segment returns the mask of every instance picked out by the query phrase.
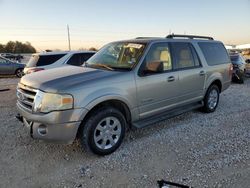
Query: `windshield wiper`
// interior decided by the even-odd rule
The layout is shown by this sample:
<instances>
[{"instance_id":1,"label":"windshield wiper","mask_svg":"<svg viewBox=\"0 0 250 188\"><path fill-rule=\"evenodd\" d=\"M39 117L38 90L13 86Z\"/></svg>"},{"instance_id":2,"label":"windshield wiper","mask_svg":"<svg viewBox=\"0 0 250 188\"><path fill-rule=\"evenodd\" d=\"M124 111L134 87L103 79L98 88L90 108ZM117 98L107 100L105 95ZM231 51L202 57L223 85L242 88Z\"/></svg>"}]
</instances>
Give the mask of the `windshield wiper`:
<instances>
[{"instance_id":1,"label":"windshield wiper","mask_svg":"<svg viewBox=\"0 0 250 188\"><path fill-rule=\"evenodd\" d=\"M109 65L101 64L89 64L85 63L85 66L88 67L99 67L107 69L113 71L114 69L108 66Z\"/></svg>"},{"instance_id":2,"label":"windshield wiper","mask_svg":"<svg viewBox=\"0 0 250 188\"><path fill-rule=\"evenodd\" d=\"M126 71L131 71L133 69L129 67L111 67L115 70Z\"/></svg>"}]
</instances>

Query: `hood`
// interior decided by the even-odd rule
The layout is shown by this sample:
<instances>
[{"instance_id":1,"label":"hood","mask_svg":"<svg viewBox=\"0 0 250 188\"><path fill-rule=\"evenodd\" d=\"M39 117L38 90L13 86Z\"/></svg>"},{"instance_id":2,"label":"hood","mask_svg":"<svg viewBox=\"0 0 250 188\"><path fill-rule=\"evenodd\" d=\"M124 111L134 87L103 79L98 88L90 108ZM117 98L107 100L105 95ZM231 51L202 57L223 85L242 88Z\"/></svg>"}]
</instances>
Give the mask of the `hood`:
<instances>
[{"instance_id":1,"label":"hood","mask_svg":"<svg viewBox=\"0 0 250 188\"><path fill-rule=\"evenodd\" d=\"M65 67L55 68L33 73L26 75L21 79L20 83L29 86L33 88L39 89L43 91L52 92L62 91L63 90L68 89L75 86L79 84L88 84L93 82L94 81L99 80L99 81L106 77L112 76L113 75L118 73L114 71L109 71L84 67L72 66L63 66Z\"/></svg>"}]
</instances>

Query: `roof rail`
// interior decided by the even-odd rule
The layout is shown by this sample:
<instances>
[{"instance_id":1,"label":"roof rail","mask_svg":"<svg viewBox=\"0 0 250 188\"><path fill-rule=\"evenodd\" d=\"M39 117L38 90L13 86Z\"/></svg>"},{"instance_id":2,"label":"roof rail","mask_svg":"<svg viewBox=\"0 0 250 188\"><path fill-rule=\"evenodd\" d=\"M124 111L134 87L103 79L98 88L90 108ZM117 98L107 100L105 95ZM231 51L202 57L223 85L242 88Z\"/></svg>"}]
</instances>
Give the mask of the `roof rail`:
<instances>
[{"instance_id":1,"label":"roof rail","mask_svg":"<svg viewBox=\"0 0 250 188\"><path fill-rule=\"evenodd\" d=\"M182 38L197 39L202 39L215 40L211 37L204 36L192 35L183 35L175 34L171 34L165 37L168 38Z\"/></svg>"}]
</instances>

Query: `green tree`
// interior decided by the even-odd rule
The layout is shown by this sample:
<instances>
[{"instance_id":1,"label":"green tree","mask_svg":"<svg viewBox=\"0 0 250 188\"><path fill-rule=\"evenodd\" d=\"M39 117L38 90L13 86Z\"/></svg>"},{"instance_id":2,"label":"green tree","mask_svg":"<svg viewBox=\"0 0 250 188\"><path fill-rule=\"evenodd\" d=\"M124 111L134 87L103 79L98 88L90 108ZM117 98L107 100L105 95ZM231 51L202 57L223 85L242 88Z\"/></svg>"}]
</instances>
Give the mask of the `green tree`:
<instances>
[{"instance_id":1,"label":"green tree","mask_svg":"<svg viewBox=\"0 0 250 188\"><path fill-rule=\"evenodd\" d=\"M15 47L15 42L11 41L9 41L5 46L5 52L8 53L14 53Z\"/></svg>"},{"instance_id":2,"label":"green tree","mask_svg":"<svg viewBox=\"0 0 250 188\"><path fill-rule=\"evenodd\" d=\"M0 53L4 53L5 52L5 48L4 45L0 44Z\"/></svg>"},{"instance_id":3,"label":"green tree","mask_svg":"<svg viewBox=\"0 0 250 188\"><path fill-rule=\"evenodd\" d=\"M28 42L24 43L18 41L12 42L14 41L10 41L5 45L0 44L0 52L3 53L35 53L36 51L36 49L31 45L32 44Z\"/></svg>"},{"instance_id":4,"label":"green tree","mask_svg":"<svg viewBox=\"0 0 250 188\"><path fill-rule=\"evenodd\" d=\"M98 51L95 47L91 47L90 49L89 47L89 51Z\"/></svg>"}]
</instances>

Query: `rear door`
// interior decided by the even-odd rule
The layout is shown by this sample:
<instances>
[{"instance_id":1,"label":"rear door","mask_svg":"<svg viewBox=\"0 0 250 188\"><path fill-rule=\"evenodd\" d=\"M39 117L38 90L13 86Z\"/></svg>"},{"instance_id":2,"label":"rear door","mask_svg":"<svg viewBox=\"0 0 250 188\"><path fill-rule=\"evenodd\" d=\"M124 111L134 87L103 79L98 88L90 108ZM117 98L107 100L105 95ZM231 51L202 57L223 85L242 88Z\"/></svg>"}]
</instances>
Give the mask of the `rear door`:
<instances>
[{"instance_id":1,"label":"rear door","mask_svg":"<svg viewBox=\"0 0 250 188\"><path fill-rule=\"evenodd\" d=\"M179 102L183 103L187 102L187 103L198 100L201 100L203 96L203 92L205 85L206 73L204 68L203 68L199 58L192 44L187 42L175 42L171 43L171 48L173 53L174 65L174 71L178 71L179 83L179 92L180 90L179 98Z\"/></svg>"}]
</instances>

